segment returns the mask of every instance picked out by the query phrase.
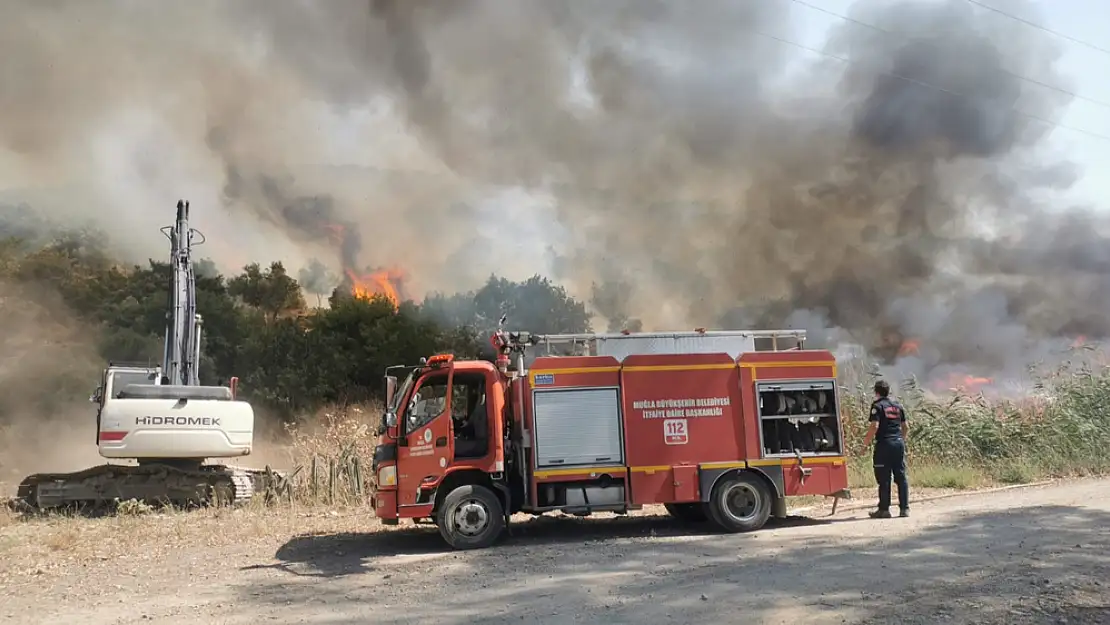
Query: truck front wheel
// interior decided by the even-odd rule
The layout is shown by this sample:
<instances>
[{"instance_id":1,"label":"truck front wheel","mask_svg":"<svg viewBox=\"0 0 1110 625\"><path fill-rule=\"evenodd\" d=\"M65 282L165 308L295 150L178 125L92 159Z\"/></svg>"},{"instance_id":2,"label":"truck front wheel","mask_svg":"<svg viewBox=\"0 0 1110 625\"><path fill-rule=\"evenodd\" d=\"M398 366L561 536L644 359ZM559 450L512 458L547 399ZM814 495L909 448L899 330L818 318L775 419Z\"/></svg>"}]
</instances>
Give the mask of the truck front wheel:
<instances>
[{"instance_id":1,"label":"truck front wheel","mask_svg":"<svg viewBox=\"0 0 1110 625\"><path fill-rule=\"evenodd\" d=\"M724 477L714 486L708 508L710 515L715 524L725 531L732 533L758 530L765 524L770 515L773 502L771 494L765 482L759 477L751 473L743 472L733 475Z\"/></svg>"},{"instance_id":2,"label":"truck front wheel","mask_svg":"<svg viewBox=\"0 0 1110 625\"><path fill-rule=\"evenodd\" d=\"M478 549L489 547L500 537L505 527L504 510L497 496L489 489L480 485L463 485L451 491L444 499L436 516L436 523L442 537L452 548L461 550Z\"/></svg>"}]
</instances>

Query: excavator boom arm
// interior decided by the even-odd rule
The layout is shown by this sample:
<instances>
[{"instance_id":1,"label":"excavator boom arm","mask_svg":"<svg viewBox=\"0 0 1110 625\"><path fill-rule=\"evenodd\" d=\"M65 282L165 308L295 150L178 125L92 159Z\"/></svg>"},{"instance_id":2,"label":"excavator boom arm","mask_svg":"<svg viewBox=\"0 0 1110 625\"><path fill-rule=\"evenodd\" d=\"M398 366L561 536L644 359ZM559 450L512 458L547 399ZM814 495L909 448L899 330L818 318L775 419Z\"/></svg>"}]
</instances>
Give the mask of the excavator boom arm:
<instances>
[{"instance_id":1,"label":"excavator boom arm","mask_svg":"<svg viewBox=\"0 0 1110 625\"><path fill-rule=\"evenodd\" d=\"M171 242L170 264L171 268L171 279L169 305L165 338L163 362L163 374L170 385L199 386L199 366L201 343L201 318L197 313L195 277L191 255L192 245L203 243L203 235L189 226L189 202L179 201L177 205L177 216L174 225L163 228L163 232Z\"/></svg>"}]
</instances>

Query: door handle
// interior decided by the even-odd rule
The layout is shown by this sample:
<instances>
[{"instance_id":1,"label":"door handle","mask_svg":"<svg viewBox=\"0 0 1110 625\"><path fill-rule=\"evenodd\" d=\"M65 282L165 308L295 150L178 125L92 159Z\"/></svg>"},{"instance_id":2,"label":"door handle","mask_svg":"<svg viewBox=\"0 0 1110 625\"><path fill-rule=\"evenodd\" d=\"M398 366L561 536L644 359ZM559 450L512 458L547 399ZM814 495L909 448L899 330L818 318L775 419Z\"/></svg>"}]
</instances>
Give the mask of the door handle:
<instances>
[{"instance_id":1,"label":"door handle","mask_svg":"<svg viewBox=\"0 0 1110 625\"><path fill-rule=\"evenodd\" d=\"M445 447L447 444L447 437L442 437L442 436L436 439L435 446L438 447Z\"/></svg>"}]
</instances>

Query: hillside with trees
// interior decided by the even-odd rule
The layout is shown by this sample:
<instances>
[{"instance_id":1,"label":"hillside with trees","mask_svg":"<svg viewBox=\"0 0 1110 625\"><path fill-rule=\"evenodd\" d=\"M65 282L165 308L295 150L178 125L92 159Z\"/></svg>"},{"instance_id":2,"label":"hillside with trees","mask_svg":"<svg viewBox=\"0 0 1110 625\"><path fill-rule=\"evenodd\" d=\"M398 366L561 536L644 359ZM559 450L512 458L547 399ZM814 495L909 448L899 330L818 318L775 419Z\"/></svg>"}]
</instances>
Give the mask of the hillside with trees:
<instances>
[{"instance_id":1,"label":"hillside with trees","mask_svg":"<svg viewBox=\"0 0 1110 625\"><path fill-rule=\"evenodd\" d=\"M232 375L239 377L243 395L267 411L287 418L313 411L323 405L360 402L380 397L384 367L394 364L415 363L420 357L447 350L469 357L488 357L486 338L503 312L510 315L514 326L541 332L584 332L590 329L587 307L569 296L563 289L538 276L517 283L494 275L478 290L452 294L434 294L421 304L406 300L398 305L381 296L357 297L338 287L326 298L314 296L281 262L249 264L238 275L221 276L210 260L196 262L198 307L204 321L204 346L201 367L202 383L226 383ZM170 276L169 264L151 259L144 267L117 263L94 231L71 231L43 237L35 227L7 228L0 235L0 274L6 307L36 306L66 318L69 326L81 328L79 341L89 346L83 368L71 371L62 364L35 377L42 410L56 402L84 398L96 383L97 368L109 361L160 362ZM24 320L17 334L26 337L30 327L44 320L41 312ZM297 274L311 277L319 268ZM6 419L0 404L0 422Z\"/></svg>"}]
</instances>

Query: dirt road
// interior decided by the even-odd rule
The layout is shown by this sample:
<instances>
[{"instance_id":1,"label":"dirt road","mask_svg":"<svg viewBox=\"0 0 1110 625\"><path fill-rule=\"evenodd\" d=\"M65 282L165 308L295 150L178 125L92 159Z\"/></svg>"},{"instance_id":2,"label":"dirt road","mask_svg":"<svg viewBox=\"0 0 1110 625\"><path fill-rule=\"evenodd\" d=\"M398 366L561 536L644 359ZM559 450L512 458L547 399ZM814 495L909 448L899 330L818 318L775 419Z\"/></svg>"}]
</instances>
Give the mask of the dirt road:
<instances>
[{"instance_id":1,"label":"dirt road","mask_svg":"<svg viewBox=\"0 0 1110 625\"><path fill-rule=\"evenodd\" d=\"M593 520L551 519L517 525L513 538L493 550L446 554L432 529L380 531L360 518L287 512L280 520L250 512L127 519L67 520L44 529L33 523L12 524L0 530L0 623L70 624L193 623L241 625L268 623L355 624L572 623L641 624L664 623L940 623L1085 625L1110 622L1110 480L1088 480L1042 487L959 497L915 505L911 519L869 520L862 508L840 513L831 521L818 511L745 536L696 535L659 516Z\"/></svg>"}]
</instances>

